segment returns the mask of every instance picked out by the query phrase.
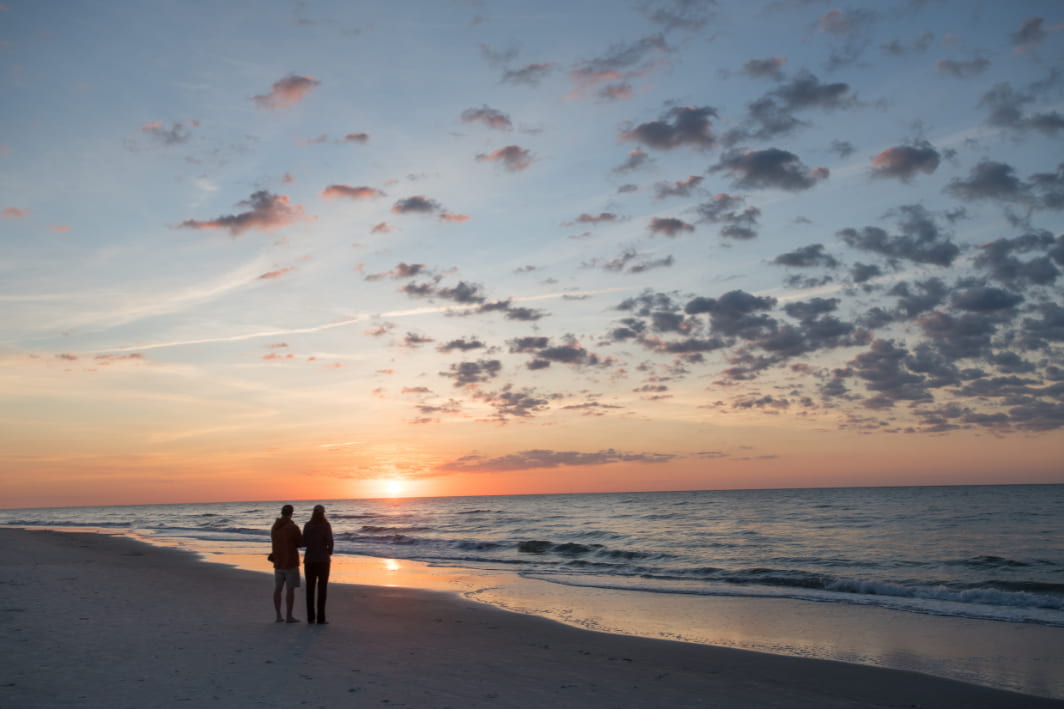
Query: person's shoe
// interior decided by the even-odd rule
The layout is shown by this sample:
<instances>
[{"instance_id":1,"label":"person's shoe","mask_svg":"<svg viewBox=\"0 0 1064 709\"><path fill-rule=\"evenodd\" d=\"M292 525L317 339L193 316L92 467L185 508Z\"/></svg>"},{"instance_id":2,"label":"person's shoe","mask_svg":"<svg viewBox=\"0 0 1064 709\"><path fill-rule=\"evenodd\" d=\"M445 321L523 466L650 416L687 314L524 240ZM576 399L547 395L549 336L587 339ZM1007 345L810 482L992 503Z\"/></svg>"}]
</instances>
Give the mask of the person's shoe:
<instances>
[{"instance_id":1,"label":"person's shoe","mask_svg":"<svg viewBox=\"0 0 1064 709\"><path fill-rule=\"evenodd\" d=\"M322 624L320 625L328 624L326 620L324 619L319 619L318 621L317 619L317 624Z\"/></svg>"}]
</instances>

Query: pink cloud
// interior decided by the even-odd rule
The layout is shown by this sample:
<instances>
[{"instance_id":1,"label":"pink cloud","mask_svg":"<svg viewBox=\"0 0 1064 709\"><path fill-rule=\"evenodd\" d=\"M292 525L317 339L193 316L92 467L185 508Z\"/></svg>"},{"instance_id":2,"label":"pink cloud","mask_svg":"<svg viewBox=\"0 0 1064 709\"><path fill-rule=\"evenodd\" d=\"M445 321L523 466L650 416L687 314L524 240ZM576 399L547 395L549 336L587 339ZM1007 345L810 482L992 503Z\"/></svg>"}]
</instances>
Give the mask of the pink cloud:
<instances>
[{"instance_id":1,"label":"pink cloud","mask_svg":"<svg viewBox=\"0 0 1064 709\"><path fill-rule=\"evenodd\" d=\"M448 211L443 211L438 218L443 221L458 223L469 221L472 218L467 215L452 213Z\"/></svg>"},{"instance_id":2,"label":"pink cloud","mask_svg":"<svg viewBox=\"0 0 1064 709\"><path fill-rule=\"evenodd\" d=\"M71 227L68 225L53 225L49 227L52 231L59 232L64 232L69 231Z\"/></svg>"},{"instance_id":3,"label":"pink cloud","mask_svg":"<svg viewBox=\"0 0 1064 709\"><path fill-rule=\"evenodd\" d=\"M310 90L320 85L320 81L312 77L306 76L300 76L292 74L277 81L273 84L269 93L251 97L259 108L271 110L290 106L304 98Z\"/></svg>"},{"instance_id":4,"label":"pink cloud","mask_svg":"<svg viewBox=\"0 0 1064 709\"><path fill-rule=\"evenodd\" d=\"M480 154L476 156L476 160L483 162L487 161L496 162L501 162L509 171L519 171L525 169L533 162L529 151L516 145L510 145L487 154Z\"/></svg>"},{"instance_id":5,"label":"pink cloud","mask_svg":"<svg viewBox=\"0 0 1064 709\"><path fill-rule=\"evenodd\" d=\"M323 190L322 195L325 199L334 199L342 197L359 200L382 196L384 193L377 189L366 186L359 186L355 187L341 184L335 184L327 187Z\"/></svg>"},{"instance_id":6,"label":"pink cloud","mask_svg":"<svg viewBox=\"0 0 1064 709\"><path fill-rule=\"evenodd\" d=\"M8 207L0 211L0 215L4 218L27 218L30 214L30 210L26 209L22 209L15 207Z\"/></svg>"},{"instance_id":7,"label":"pink cloud","mask_svg":"<svg viewBox=\"0 0 1064 709\"><path fill-rule=\"evenodd\" d=\"M228 229L232 235L236 236L249 229L258 229L267 231L289 225L296 221L311 221L305 214L302 206L291 203L287 195L275 195L263 189L252 194L248 199L237 204L248 207L248 211L230 215L224 215L211 220L202 221L192 219L182 222L178 227L201 230L212 229Z\"/></svg>"},{"instance_id":8,"label":"pink cloud","mask_svg":"<svg viewBox=\"0 0 1064 709\"><path fill-rule=\"evenodd\" d=\"M386 222L380 222L374 226L371 230L370 234L383 233L389 233L395 230L395 226L391 225Z\"/></svg>"},{"instance_id":9,"label":"pink cloud","mask_svg":"<svg viewBox=\"0 0 1064 709\"><path fill-rule=\"evenodd\" d=\"M256 278L259 280L268 280L278 278L296 269L293 267L287 267L277 270L264 273Z\"/></svg>"}]
</instances>

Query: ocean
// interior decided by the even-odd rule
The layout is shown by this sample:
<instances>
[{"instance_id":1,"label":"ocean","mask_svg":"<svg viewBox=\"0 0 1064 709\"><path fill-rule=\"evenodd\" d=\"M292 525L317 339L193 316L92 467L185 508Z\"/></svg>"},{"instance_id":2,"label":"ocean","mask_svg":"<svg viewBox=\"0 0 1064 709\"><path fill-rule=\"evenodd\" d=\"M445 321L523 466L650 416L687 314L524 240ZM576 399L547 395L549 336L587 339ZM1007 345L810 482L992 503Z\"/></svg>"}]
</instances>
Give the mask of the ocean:
<instances>
[{"instance_id":1,"label":"ocean","mask_svg":"<svg viewBox=\"0 0 1064 709\"><path fill-rule=\"evenodd\" d=\"M434 567L455 567L482 572L505 571L526 579L568 587L623 590L651 594L778 598L884 608L912 613L1064 627L1064 485L1036 485L671 492L295 501L297 521L306 521L313 503L324 502L334 530L337 554L422 562ZM220 549L253 555L269 547L269 530L282 502L238 502L105 507L0 510L0 524L29 527L66 527L115 530L158 543L217 553Z\"/></svg>"}]
</instances>

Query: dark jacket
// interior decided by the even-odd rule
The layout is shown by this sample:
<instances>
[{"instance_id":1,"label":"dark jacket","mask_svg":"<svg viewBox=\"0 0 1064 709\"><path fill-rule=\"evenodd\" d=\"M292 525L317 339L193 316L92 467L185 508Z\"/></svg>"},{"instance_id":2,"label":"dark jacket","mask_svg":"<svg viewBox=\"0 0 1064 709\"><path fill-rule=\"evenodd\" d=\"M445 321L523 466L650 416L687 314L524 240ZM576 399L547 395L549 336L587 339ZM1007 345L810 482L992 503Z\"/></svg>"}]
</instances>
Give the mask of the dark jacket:
<instances>
[{"instance_id":1,"label":"dark jacket","mask_svg":"<svg viewBox=\"0 0 1064 709\"><path fill-rule=\"evenodd\" d=\"M318 522L311 520L304 525L303 532L303 544L306 548L304 559L305 563L328 563L333 550L334 542L331 526L328 521Z\"/></svg>"},{"instance_id":2,"label":"dark jacket","mask_svg":"<svg viewBox=\"0 0 1064 709\"><path fill-rule=\"evenodd\" d=\"M271 530L273 564L275 569L285 569L298 568L300 562L298 548L304 545L299 527L291 518L282 516L276 520Z\"/></svg>"}]
</instances>

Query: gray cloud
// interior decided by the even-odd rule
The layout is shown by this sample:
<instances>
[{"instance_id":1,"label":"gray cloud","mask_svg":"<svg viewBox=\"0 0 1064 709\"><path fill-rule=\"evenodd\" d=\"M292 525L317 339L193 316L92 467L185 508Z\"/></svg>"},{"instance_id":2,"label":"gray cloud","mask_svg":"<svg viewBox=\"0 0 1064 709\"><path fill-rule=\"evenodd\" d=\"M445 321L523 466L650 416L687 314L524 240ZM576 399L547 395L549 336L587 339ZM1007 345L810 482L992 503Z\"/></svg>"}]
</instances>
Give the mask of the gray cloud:
<instances>
[{"instance_id":1,"label":"gray cloud","mask_svg":"<svg viewBox=\"0 0 1064 709\"><path fill-rule=\"evenodd\" d=\"M732 150L722 155L718 163L709 169L714 172L726 172L731 176L736 187L747 189L780 189L788 191L803 191L811 188L829 176L829 170L824 167L807 168L795 154L776 148L770 148L765 150L747 151Z\"/></svg>"}]
</instances>

